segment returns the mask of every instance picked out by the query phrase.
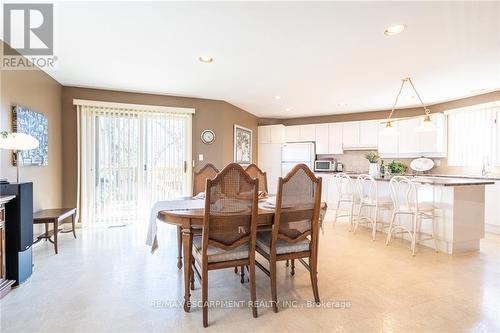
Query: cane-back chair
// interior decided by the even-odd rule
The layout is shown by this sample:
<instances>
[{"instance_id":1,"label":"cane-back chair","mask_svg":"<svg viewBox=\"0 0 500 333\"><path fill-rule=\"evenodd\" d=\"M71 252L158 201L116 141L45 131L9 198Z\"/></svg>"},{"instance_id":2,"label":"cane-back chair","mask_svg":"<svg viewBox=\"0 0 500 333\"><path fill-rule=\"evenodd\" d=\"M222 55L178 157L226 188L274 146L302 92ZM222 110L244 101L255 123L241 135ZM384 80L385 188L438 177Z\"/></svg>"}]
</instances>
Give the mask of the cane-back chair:
<instances>
[{"instance_id":1,"label":"cane-back chair","mask_svg":"<svg viewBox=\"0 0 500 333\"><path fill-rule=\"evenodd\" d=\"M269 261L269 271L260 263L256 262L257 266L265 272L271 279L271 287L273 311L277 313L276 261L297 259L309 270L315 302L319 302L319 294L317 282L317 268L319 225L322 178L316 178L311 170L304 164L297 164L288 174L285 178L279 178L275 216L272 231L258 232L256 251ZM308 257L308 264L302 259Z\"/></svg>"},{"instance_id":2,"label":"cane-back chair","mask_svg":"<svg viewBox=\"0 0 500 333\"><path fill-rule=\"evenodd\" d=\"M250 164L245 170L252 178L258 178L259 180L259 192L264 192L262 193L268 194L267 180L267 176L266 172L262 171L258 166L254 164Z\"/></svg>"},{"instance_id":3,"label":"cane-back chair","mask_svg":"<svg viewBox=\"0 0 500 333\"><path fill-rule=\"evenodd\" d=\"M203 313L203 327L208 326L208 272L212 270L242 266L249 266L250 292L253 316L257 318L255 279L255 251L258 205L258 179L252 179L239 164L233 163L226 166L215 178L206 180L205 211L202 236L193 238L193 272L201 278ZM201 270L196 267L197 263Z\"/></svg>"},{"instance_id":4,"label":"cane-back chair","mask_svg":"<svg viewBox=\"0 0 500 333\"><path fill-rule=\"evenodd\" d=\"M193 197L197 195L201 192L205 192L205 184L207 179L215 178L219 171L213 164L209 163L204 166L197 172L194 172L193 179L193 193L192 191ZM177 268L182 269L182 229L179 225L177 228L178 254Z\"/></svg>"}]
</instances>

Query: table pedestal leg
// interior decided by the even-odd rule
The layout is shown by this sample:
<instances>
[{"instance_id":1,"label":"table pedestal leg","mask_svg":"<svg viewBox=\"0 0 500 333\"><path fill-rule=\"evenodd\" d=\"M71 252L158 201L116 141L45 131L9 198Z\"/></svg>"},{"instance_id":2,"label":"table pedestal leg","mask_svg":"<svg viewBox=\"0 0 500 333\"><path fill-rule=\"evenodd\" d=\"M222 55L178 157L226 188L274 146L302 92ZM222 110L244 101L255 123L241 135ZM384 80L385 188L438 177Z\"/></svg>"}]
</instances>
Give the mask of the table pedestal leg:
<instances>
[{"instance_id":1,"label":"table pedestal leg","mask_svg":"<svg viewBox=\"0 0 500 333\"><path fill-rule=\"evenodd\" d=\"M182 231L182 238L184 258L183 257L184 265L184 308L184 312L189 312L191 307L190 300L190 273L191 267L192 245L192 232L190 228L183 228Z\"/></svg>"}]
</instances>

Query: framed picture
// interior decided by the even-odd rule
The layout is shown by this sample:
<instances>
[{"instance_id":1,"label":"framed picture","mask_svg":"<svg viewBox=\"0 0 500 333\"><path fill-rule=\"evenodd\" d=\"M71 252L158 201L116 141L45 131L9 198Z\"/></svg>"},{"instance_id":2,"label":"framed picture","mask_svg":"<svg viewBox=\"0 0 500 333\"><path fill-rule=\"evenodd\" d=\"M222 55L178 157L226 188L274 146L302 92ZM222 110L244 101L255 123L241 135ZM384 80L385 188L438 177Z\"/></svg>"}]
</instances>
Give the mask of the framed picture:
<instances>
[{"instance_id":1,"label":"framed picture","mask_svg":"<svg viewBox=\"0 0 500 333\"><path fill-rule=\"evenodd\" d=\"M13 153L13 166L28 166L44 166L48 165L48 120L46 116L42 114L21 106L12 106L12 126L13 132L18 132L28 134L36 138L39 142L39 146L37 149L21 151L20 156L20 160L17 159L17 154Z\"/></svg>"},{"instance_id":2,"label":"framed picture","mask_svg":"<svg viewBox=\"0 0 500 333\"><path fill-rule=\"evenodd\" d=\"M234 151L234 162L241 164L252 164L252 130L235 124L234 127L234 135L233 139Z\"/></svg>"}]
</instances>

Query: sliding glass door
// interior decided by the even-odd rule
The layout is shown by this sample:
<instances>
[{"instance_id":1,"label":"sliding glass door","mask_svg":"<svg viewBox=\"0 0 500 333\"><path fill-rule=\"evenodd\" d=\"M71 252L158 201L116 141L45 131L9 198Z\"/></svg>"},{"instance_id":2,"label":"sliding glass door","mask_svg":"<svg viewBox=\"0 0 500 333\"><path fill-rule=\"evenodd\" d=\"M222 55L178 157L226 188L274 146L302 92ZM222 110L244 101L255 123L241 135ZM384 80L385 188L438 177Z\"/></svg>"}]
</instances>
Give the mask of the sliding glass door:
<instances>
[{"instance_id":1,"label":"sliding glass door","mask_svg":"<svg viewBox=\"0 0 500 333\"><path fill-rule=\"evenodd\" d=\"M151 206L154 202L189 195L191 183L191 169L187 166L191 158L191 115L182 113L146 112L106 108L87 108L86 113L82 118L86 125L81 128L85 131L86 149L87 156L82 166L82 172L86 189L82 206L83 223L117 226L146 221Z\"/></svg>"}]
</instances>

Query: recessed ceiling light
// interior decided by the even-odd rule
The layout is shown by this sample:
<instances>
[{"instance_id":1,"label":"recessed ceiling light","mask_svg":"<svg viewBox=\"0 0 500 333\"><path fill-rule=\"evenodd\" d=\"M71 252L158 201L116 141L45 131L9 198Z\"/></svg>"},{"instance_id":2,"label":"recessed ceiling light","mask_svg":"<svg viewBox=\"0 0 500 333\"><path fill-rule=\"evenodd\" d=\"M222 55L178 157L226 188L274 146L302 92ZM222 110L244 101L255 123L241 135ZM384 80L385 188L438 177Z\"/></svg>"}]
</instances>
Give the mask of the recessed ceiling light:
<instances>
[{"instance_id":1,"label":"recessed ceiling light","mask_svg":"<svg viewBox=\"0 0 500 333\"><path fill-rule=\"evenodd\" d=\"M284 110L288 112L292 111L292 108L289 107Z\"/></svg>"},{"instance_id":2,"label":"recessed ceiling light","mask_svg":"<svg viewBox=\"0 0 500 333\"><path fill-rule=\"evenodd\" d=\"M206 56L201 56L198 58L199 62L205 63L209 63L213 62L214 59L210 56L204 55Z\"/></svg>"},{"instance_id":3,"label":"recessed ceiling light","mask_svg":"<svg viewBox=\"0 0 500 333\"><path fill-rule=\"evenodd\" d=\"M277 100L280 100L281 98L281 96L277 95L273 97Z\"/></svg>"},{"instance_id":4,"label":"recessed ceiling light","mask_svg":"<svg viewBox=\"0 0 500 333\"><path fill-rule=\"evenodd\" d=\"M394 25L389 27L385 29L384 34L388 36L391 36L396 35L404 31L406 27L406 25L400 24L396 25Z\"/></svg>"}]
</instances>

